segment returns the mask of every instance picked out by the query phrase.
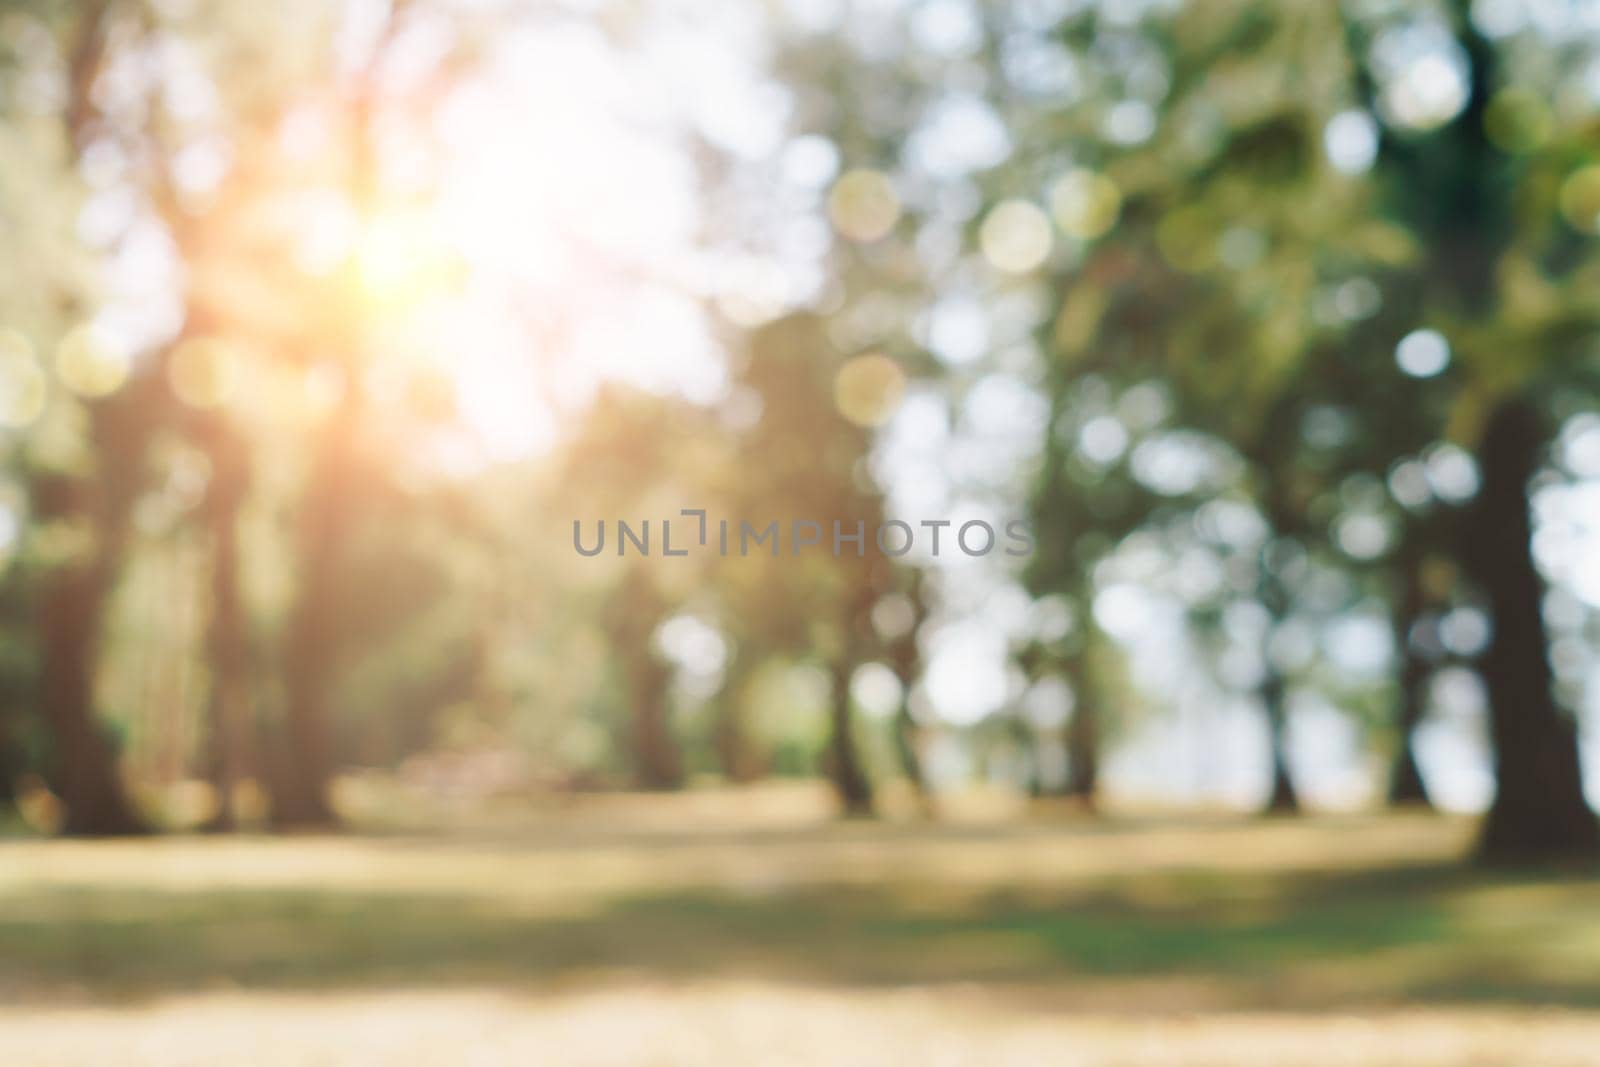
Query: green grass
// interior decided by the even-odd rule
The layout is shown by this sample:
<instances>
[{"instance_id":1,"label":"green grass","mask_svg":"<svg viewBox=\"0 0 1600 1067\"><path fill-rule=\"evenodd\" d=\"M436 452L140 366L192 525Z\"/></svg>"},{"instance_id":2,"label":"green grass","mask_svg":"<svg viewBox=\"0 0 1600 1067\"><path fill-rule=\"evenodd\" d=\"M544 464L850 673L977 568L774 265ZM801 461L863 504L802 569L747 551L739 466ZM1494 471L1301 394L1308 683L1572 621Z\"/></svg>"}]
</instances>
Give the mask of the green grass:
<instances>
[{"instance_id":1,"label":"green grass","mask_svg":"<svg viewBox=\"0 0 1600 1067\"><path fill-rule=\"evenodd\" d=\"M1127 1019L1132 1027L1203 1011L1209 1019L1261 1012L1281 1021L1438 1012L1528 1024L1556 1010L1591 1027L1600 998L1600 885L1577 874L1486 874L1461 863L1473 830L1467 821L1408 816L1281 821L1018 822L988 826L837 824L763 826L568 812L512 830L451 836L357 835L340 838L161 839L129 842L14 841L0 844L0 999L24 1011L113 1012L108 1018L153 1020L194 996L243 997L251 1012L301 996L289 1017L305 1019L306 1003L360 1003L362 998L488 990L542 1004L627 995L618 1025L663 1009L665 989L709 989L708 997L824 996L864 1027L863 1007L915 990L1018 1020ZM719 1018L725 1009L697 999L679 1007Z\"/></svg>"},{"instance_id":2,"label":"green grass","mask_svg":"<svg viewBox=\"0 0 1600 1067\"><path fill-rule=\"evenodd\" d=\"M1485 875L1459 864L1464 824L1411 818L1275 823L1021 825L991 828L861 826L684 832L572 828L461 838L370 837L217 841L193 838L119 843L14 842L0 847L0 991L34 1000L62 992L118 999L199 988L389 987L480 982L525 987L596 980L612 975L781 979L847 987L973 981L1083 991L1099 1001L1116 984L1202 989L1220 1006L1273 1007L1484 1001L1600 1006L1600 888L1581 877Z\"/></svg>"}]
</instances>

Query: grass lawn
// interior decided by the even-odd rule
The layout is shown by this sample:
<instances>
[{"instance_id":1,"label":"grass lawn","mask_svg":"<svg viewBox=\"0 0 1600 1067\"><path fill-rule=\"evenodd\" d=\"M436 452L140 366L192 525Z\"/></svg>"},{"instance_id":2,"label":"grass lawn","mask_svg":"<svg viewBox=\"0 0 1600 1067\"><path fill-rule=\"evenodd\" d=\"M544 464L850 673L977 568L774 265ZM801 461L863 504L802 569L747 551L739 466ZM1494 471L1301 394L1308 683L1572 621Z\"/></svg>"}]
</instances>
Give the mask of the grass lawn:
<instances>
[{"instance_id":1,"label":"grass lawn","mask_svg":"<svg viewBox=\"0 0 1600 1067\"><path fill-rule=\"evenodd\" d=\"M666 800L598 803L471 831L280 839L183 837L130 842L0 842L0 1061L22 1064L840 1064L1600 1064L1600 881L1571 874L1486 875L1460 864L1473 830L1468 821L1417 816L1347 817L1297 821L1017 820L982 825L835 823L733 815Z\"/></svg>"}]
</instances>

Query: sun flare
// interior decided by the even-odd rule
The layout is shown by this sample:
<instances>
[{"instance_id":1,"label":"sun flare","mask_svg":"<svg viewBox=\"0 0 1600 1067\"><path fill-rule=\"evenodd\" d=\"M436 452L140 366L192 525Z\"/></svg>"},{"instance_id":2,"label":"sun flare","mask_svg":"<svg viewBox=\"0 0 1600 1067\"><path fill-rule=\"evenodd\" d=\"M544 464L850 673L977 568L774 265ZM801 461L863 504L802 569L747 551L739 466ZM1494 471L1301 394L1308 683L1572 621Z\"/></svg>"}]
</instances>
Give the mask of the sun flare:
<instances>
[{"instance_id":1,"label":"sun flare","mask_svg":"<svg viewBox=\"0 0 1600 1067\"><path fill-rule=\"evenodd\" d=\"M426 118L407 116L379 168L378 192L356 223L334 217L346 208L320 205L323 220L302 237L317 260L341 245L354 282L357 316L386 358L402 358L442 370L450 385L456 422L482 458L512 458L539 450L555 439L559 409L577 410L600 382L615 377L653 388L714 390L720 380L699 310L695 176L689 148L668 112L641 113L641 100L619 93L627 60L591 30L509 34L496 48L499 59L456 89Z\"/></svg>"}]
</instances>

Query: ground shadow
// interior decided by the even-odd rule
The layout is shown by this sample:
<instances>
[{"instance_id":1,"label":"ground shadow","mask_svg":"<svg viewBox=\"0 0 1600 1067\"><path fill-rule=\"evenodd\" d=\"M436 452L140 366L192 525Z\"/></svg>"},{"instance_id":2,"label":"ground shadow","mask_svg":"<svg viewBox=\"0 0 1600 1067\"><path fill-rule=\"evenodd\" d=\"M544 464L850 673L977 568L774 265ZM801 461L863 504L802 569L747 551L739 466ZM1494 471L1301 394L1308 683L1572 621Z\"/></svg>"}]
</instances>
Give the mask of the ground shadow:
<instances>
[{"instance_id":1,"label":"ground shadow","mask_svg":"<svg viewBox=\"0 0 1600 1067\"><path fill-rule=\"evenodd\" d=\"M1077 988L1180 981L1209 990L1209 1001L1239 1007L1315 1010L1358 1004L1489 1001L1600 1007L1600 982L1545 959L1549 941L1537 915L1484 925L1461 905L1469 894L1528 887L1582 900L1583 885L1486 875L1443 866L1237 880L1214 872L1152 874L1059 893L994 891L960 895L910 883L739 892L701 890L629 895L564 912L494 895L394 893L321 889L175 891L79 889L7 893L0 921L0 995L7 999L124 998L216 988L299 989L489 983L546 988L622 975L666 980L758 978L846 987L971 982L994 986Z\"/></svg>"}]
</instances>

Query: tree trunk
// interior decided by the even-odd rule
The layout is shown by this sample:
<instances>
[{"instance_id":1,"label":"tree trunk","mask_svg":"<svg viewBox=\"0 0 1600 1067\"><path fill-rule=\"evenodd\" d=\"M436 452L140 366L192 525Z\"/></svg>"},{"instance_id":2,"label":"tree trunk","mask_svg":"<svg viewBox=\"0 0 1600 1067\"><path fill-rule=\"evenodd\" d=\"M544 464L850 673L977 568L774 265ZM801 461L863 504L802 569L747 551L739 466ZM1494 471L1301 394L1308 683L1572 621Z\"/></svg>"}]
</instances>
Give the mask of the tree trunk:
<instances>
[{"instance_id":1,"label":"tree trunk","mask_svg":"<svg viewBox=\"0 0 1600 1067\"><path fill-rule=\"evenodd\" d=\"M634 564L623 576L606 609L606 628L622 679L630 737L635 787L646 790L679 789L683 778L683 760L670 726L670 670L653 649L656 631L669 613L669 607L646 564Z\"/></svg>"},{"instance_id":2,"label":"tree trunk","mask_svg":"<svg viewBox=\"0 0 1600 1067\"><path fill-rule=\"evenodd\" d=\"M1426 594L1422 578L1422 558L1420 553L1409 552L1399 561L1398 590L1393 612L1394 642L1400 656L1396 716L1398 747L1390 780L1389 803L1395 806L1431 808L1432 803L1415 756L1415 734L1426 713L1426 687L1431 667L1411 639L1411 632L1426 610Z\"/></svg>"},{"instance_id":3,"label":"tree trunk","mask_svg":"<svg viewBox=\"0 0 1600 1067\"><path fill-rule=\"evenodd\" d=\"M902 698L896 710L893 723L893 735L896 752L903 772L919 797L926 798L931 792L918 743L919 727L911 711L910 700Z\"/></svg>"},{"instance_id":4,"label":"tree trunk","mask_svg":"<svg viewBox=\"0 0 1600 1067\"><path fill-rule=\"evenodd\" d=\"M109 836L138 834L146 829L132 808L121 780L114 747L93 709L93 683L100 642L100 626L110 582L108 569L103 566L76 566L64 568L47 579L41 609L41 705L52 735L53 763L51 783L66 811L61 833L74 836Z\"/></svg>"},{"instance_id":5,"label":"tree trunk","mask_svg":"<svg viewBox=\"0 0 1600 1067\"><path fill-rule=\"evenodd\" d=\"M1431 811L1433 805L1414 753L1411 729L1403 724L1400 746L1396 756L1391 778L1388 801L1392 806ZM1409 713L1402 709L1402 720L1406 719Z\"/></svg>"},{"instance_id":6,"label":"tree trunk","mask_svg":"<svg viewBox=\"0 0 1600 1067\"><path fill-rule=\"evenodd\" d=\"M225 832L237 828L236 793L248 770L251 727L248 642L239 580L238 512L248 484L247 458L242 444L225 426L212 426L209 450L214 470L205 505L205 520L209 529L212 550L211 607L207 636L210 676L208 761L219 807L210 828Z\"/></svg>"},{"instance_id":7,"label":"tree trunk","mask_svg":"<svg viewBox=\"0 0 1600 1067\"><path fill-rule=\"evenodd\" d=\"M1073 709L1066 733L1067 777L1063 794L1076 800L1086 809L1095 810L1099 776L1099 723L1092 704L1080 686L1077 702Z\"/></svg>"},{"instance_id":8,"label":"tree trunk","mask_svg":"<svg viewBox=\"0 0 1600 1067\"><path fill-rule=\"evenodd\" d=\"M18 797L17 790L21 761L17 758L7 738L0 738L0 813L7 812L14 808Z\"/></svg>"},{"instance_id":9,"label":"tree trunk","mask_svg":"<svg viewBox=\"0 0 1600 1067\"><path fill-rule=\"evenodd\" d=\"M846 815L866 815L872 811L872 789L864 771L855 737L850 688L850 667L847 659L842 659L831 666L831 726L828 769Z\"/></svg>"},{"instance_id":10,"label":"tree trunk","mask_svg":"<svg viewBox=\"0 0 1600 1067\"><path fill-rule=\"evenodd\" d=\"M20 778L29 768L23 734L27 724L24 710L19 704L8 701L4 706L0 706L0 812L14 807L17 797Z\"/></svg>"},{"instance_id":11,"label":"tree trunk","mask_svg":"<svg viewBox=\"0 0 1600 1067\"><path fill-rule=\"evenodd\" d=\"M669 698L670 692L670 670L655 657L646 640L628 652L633 658L629 670L636 786L645 790L669 790L681 788L683 779L682 759L671 730Z\"/></svg>"},{"instance_id":12,"label":"tree trunk","mask_svg":"<svg viewBox=\"0 0 1600 1067\"><path fill-rule=\"evenodd\" d=\"M913 575L907 595L913 610L913 621L903 634L890 642L887 649L889 664L900 686L900 698L892 724L893 742L902 771L910 782L919 801L926 807L933 795L922 756L920 738L921 729L912 711L911 696L921 670L922 656L917 636L927 614L920 577Z\"/></svg>"},{"instance_id":13,"label":"tree trunk","mask_svg":"<svg viewBox=\"0 0 1600 1067\"><path fill-rule=\"evenodd\" d=\"M123 563L133 510L139 491L152 410L160 404L158 366L152 374L90 409L90 433L98 468L86 478L36 475L30 488L37 519L85 525L93 538L83 558L59 564L43 575L38 593L39 701L43 720L49 732L52 756L48 780L65 808L63 834L93 836L129 835L148 831L126 794L114 745L95 712L94 692L106 610Z\"/></svg>"},{"instance_id":14,"label":"tree trunk","mask_svg":"<svg viewBox=\"0 0 1600 1067\"><path fill-rule=\"evenodd\" d=\"M714 742L718 761L725 779L730 783L745 784L758 780L763 772L763 760L753 744L744 714L744 691L749 672L737 654L717 703L714 730Z\"/></svg>"},{"instance_id":15,"label":"tree trunk","mask_svg":"<svg viewBox=\"0 0 1600 1067\"><path fill-rule=\"evenodd\" d=\"M298 595L289 617L285 660L287 751L282 753L271 787L273 824L287 828L328 827L337 821L328 796L333 776L331 701L340 646L341 570L346 551L355 485L355 431L362 409L359 383L347 374L340 404L330 415L312 452L312 468L300 509L298 537Z\"/></svg>"},{"instance_id":16,"label":"tree trunk","mask_svg":"<svg viewBox=\"0 0 1600 1067\"><path fill-rule=\"evenodd\" d=\"M1271 622L1266 636L1269 642L1291 610L1294 596L1287 573L1290 540L1305 530L1305 511L1292 488L1290 475L1282 455L1275 453L1270 435L1263 438L1258 458L1265 476L1262 503L1275 537L1263 548L1258 577L1258 597ZM1288 713L1288 681L1267 655L1258 692L1266 719L1270 743L1272 783L1264 811L1269 814L1295 814L1302 810L1290 770L1287 749ZM1271 413L1281 419L1285 410L1280 407Z\"/></svg>"},{"instance_id":17,"label":"tree trunk","mask_svg":"<svg viewBox=\"0 0 1600 1067\"><path fill-rule=\"evenodd\" d=\"M1269 666L1259 691L1266 717L1270 742L1272 766L1272 787L1264 811L1273 814L1294 814L1300 812L1300 802L1289 770L1287 751L1287 686L1282 676Z\"/></svg>"},{"instance_id":18,"label":"tree trunk","mask_svg":"<svg viewBox=\"0 0 1600 1067\"><path fill-rule=\"evenodd\" d=\"M47 777L66 810L62 832L70 835L103 836L142 833L146 829L125 794L112 741L103 731L94 709L94 675L98 660L103 610L120 569L123 544L145 438L137 404L131 420L105 417L127 394L90 408L90 432L100 462L111 461L117 469L86 484L48 476L37 476L31 486L36 518L91 521L95 540L89 560L62 566L44 577L39 591L38 632L40 637L39 700L43 720L50 734L52 757ZM91 91L105 55L107 2L95 0L82 6L67 62L67 99L63 122L76 161L95 111Z\"/></svg>"},{"instance_id":19,"label":"tree trunk","mask_svg":"<svg viewBox=\"0 0 1600 1067\"><path fill-rule=\"evenodd\" d=\"M1600 850L1600 828L1584 797L1575 724L1555 706L1541 606L1543 587L1532 558L1528 484L1536 469L1545 437L1538 412L1523 400L1503 402L1491 418L1480 449L1481 491L1462 532L1462 560L1490 600L1494 636L1478 664L1488 691L1491 735L1496 755L1497 794L1484 825L1479 851L1484 862L1501 863L1594 857Z\"/></svg>"}]
</instances>

